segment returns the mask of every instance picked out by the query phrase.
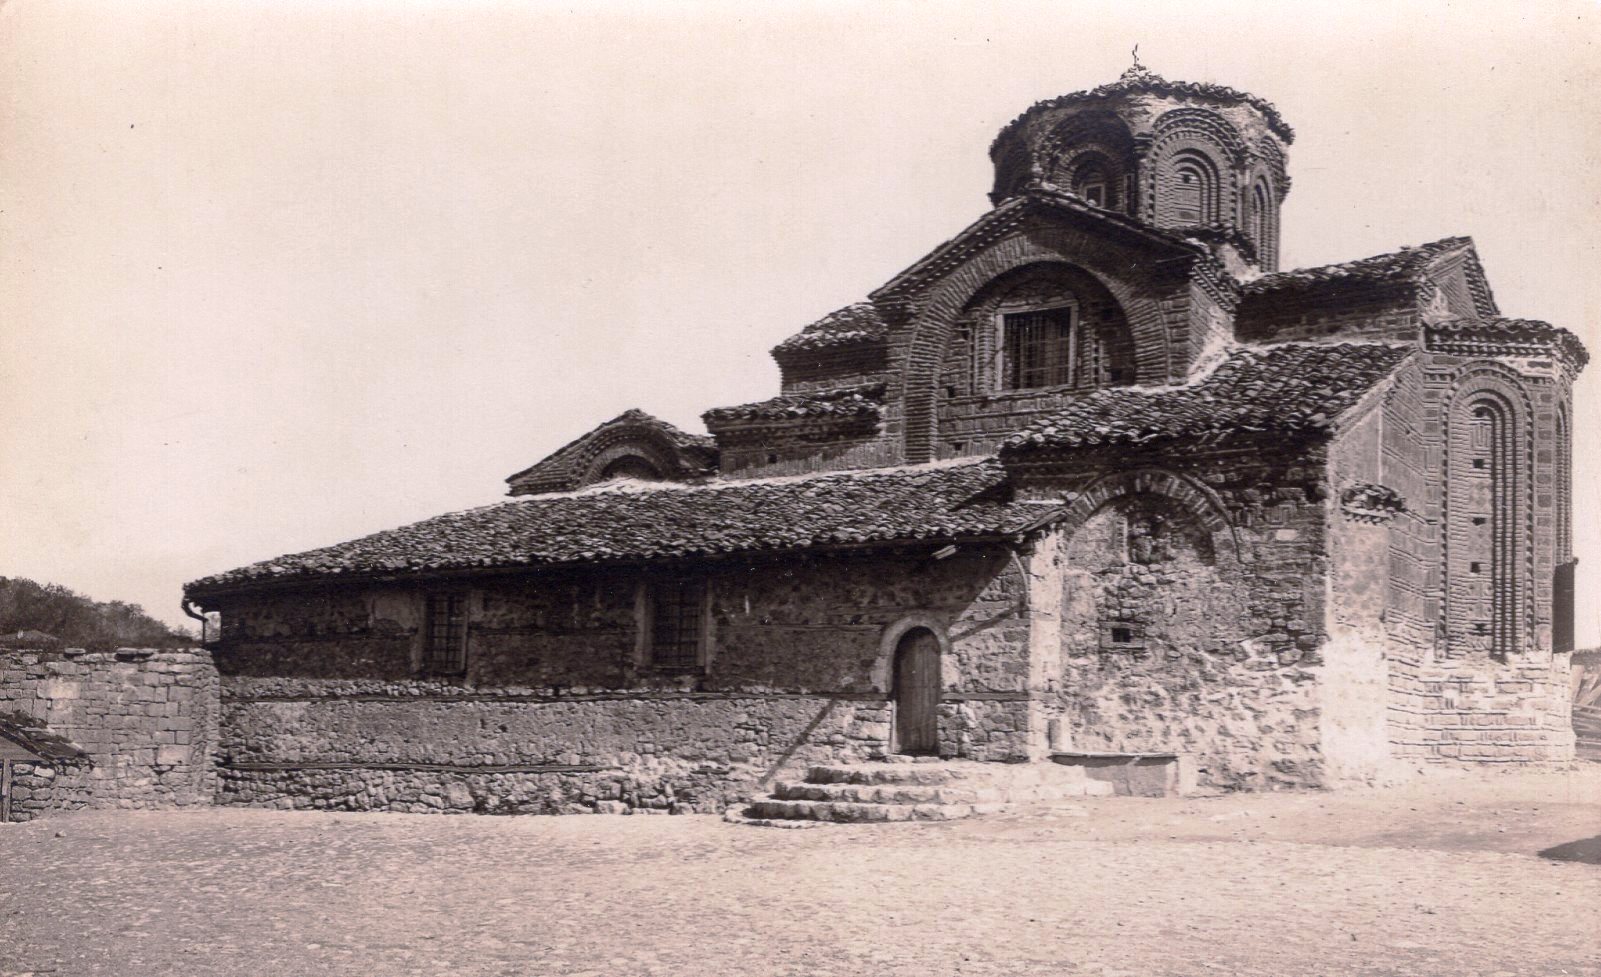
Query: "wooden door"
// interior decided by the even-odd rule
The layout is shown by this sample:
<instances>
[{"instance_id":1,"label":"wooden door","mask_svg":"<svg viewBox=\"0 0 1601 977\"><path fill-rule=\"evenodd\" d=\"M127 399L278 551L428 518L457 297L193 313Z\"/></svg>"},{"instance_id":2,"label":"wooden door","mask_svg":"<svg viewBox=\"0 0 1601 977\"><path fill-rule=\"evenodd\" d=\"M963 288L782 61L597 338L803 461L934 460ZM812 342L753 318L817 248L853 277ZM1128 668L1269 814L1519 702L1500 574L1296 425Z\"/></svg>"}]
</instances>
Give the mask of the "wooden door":
<instances>
[{"instance_id":1,"label":"wooden door","mask_svg":"<svg viewBox=\"0 0 1601 977\"><path fill-rule=\"evenodd\" d=\"M895 728L896 753L915 755L930 755L938 752L937 710L941 689L940 648L936 637L927 629L917 628L904 635L897 645L894 674Z\"/></svg>"}]
</instances>

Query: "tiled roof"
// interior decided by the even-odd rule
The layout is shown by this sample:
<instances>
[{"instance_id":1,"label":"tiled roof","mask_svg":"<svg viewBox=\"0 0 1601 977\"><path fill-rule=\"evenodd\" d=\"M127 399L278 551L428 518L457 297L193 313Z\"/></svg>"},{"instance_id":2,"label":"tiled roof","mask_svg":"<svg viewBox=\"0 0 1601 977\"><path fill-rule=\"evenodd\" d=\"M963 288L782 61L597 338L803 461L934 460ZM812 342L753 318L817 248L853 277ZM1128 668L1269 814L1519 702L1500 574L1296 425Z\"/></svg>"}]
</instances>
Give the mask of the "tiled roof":
<instances>
[{"instance_id":1,"label":"tiled roof","mask_svg":"<svg viewBox=\"0 0 1601 977\"><path fill-rule=\"evenodd\" d=\"M611 432L621 432L631 429L647 432L663 439L679 454L677 461L688 469L689 474L704 474L715 468L716 442L709 436L689 434L664 421L637 409L631 409L568 443L535 464L507 478L507 482L517 486L531 486L543 490L561 490L575 486L581 476L599 436Z\"/></svg>"},{"instance_id":2,"label":"tiled roof","mask_svg":"<svg viewBox=\"0 0 1601 977\"><path fill-rule=\"evenodd\" d=\"M184 589L192 595L258 582L475 569L646 560L759 551L784 551L831 544L857 545L903 541L993 538L1027 531L1056 508L1048 504L1012 501L1001 464L991 458L919 466L690 485L658 483L598 486L571 494L537 496L447 515L329 547L269 560L193 582Z\"/></svg>"},{"instance_id":3,"label":"tiled roof","mask_svg":"<svg viewBox=\"0 0 1601 977\"><path fill-rule=\"evenodd\" d=\"M1567 329L1554 326L1544 321L1514 318L1495 317L1487 320L1460 318L1431 323L1427 328L1429 347L1449 346L1455 349L1480 349L1491 355L1510 346L1527 346L1533 352L1541 348L1555 346L1582 370L1588 361L1588 352L1577 336Z\"/></svg>"},{"instance_id":4,"label":"tiled roof","mask_svg":"<svg viewBox=\"0 0 1601 977\"><path fill-rule=\"evenodd\" d=\"M888 330L886 324L873 304L862 301L840 309L811 324L772 349L774 356L862 342L871 342L883 339Z\"/></svg>"},{"instance_id":5,"label":"tiled roof","mask_svg":"<svg viewBox=\"0 0 1601 977\"><path fill-rule=\"evenodd\" d=\"M1337 264L1285 271L1262 276L1244 284L1241 288L1246 295L1264 294L1285 289L1304 288L1334 282L1353 282L1375 283L1409 281L1418 279L1434 259L1454 249L1473 244L1468 237L1451 237L1414 247L1403 247L1397 251Z\"/></svg>"},{"instance_id":6,"label":"tiled roof","mask_svg":"<svg viewBox=\"0 0 1601 977\"><path fill-rule=\"evenodd\" d=\"M1038 112L1087 101L1127 94L1153 94L1165 96L1188 96L1235 102L1245 102L1260 111L1274 132L1287 143L1293 142L1294 132L1273 104L1257 96L1217 84L1170 81L1139 65L1135 65L1124 73L1117 81L1091 89L1063 95L1036 103L1001 130L991 148L991 152L1028 118Z\"/></svg>"},{"instance_id":7,"label":"tiled roof","mask_svg":"<svg viewBox=\"0 0 1601 977\"><path fill-rule=\"evenodd\" d=\"M60 736L42 729L32 719L17 713L0 713L0 739L5 740L42 759L50 760L82 758L85 753Z\"/></svg>"},{"instance_id":8,"label":"tiled roof","mask_svg":"<svg viewBox=\"0 0 1601 977\"><path fill-rule=\"evenodd\" d=\"M1073 448L1120 444L1142 444L1178 439L1210 440L1252 433L1286 434L1325 428L1400 364L1415 347L1402 344L1288 344L1237 348L1206 377L1182 387L1159 389L1118 388L1099 390L1032 424L1006 441L1002 454L1049 448Z\"/></svg>"},{"instance_id":9,"label":"tiled roof","mask_svg":"<svg viewBox=\"0 0 1601 977\"><path fill-rule=\"evenodd\" d=\"M805 418L855 419L877 419L886 389L882 383L803 394L784 395L756 403L710 409L702 415L709 428L744 422L783 421Z\"/></svg>"}]
</instances>

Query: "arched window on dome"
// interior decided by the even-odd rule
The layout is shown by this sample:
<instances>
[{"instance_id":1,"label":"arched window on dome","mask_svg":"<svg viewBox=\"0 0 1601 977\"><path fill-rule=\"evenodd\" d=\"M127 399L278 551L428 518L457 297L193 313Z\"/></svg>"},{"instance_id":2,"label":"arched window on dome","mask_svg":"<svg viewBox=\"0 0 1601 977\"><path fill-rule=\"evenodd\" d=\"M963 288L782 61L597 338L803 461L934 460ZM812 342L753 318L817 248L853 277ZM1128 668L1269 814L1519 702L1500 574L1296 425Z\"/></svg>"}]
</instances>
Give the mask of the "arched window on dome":
<instances>
[{"instance_id":1,"label":"arched window on dome","mask_svg":"<svg viewBox=\"0 0 1601 977\"><path fill-rule=\"evenodd\" d=\"M1075 168L1072 178L1072 192L1097 207L1112 208L1116 206L1114 199L1115 185L1107 162L1097 154L1086 159Z\"/></svg>"},{"instance_id":2,"label":"arched window on dome","mask_svg":"<svg viewBox=\"0 0 1601 977\"><path fill-rule=\"evenodd\" d=\"M1218 223L1220 218L1220 182L1218 170L1209 157L1197 150L1186 149L1175 153L1170 159L1164 184L1163 203L1164 223L1181 225Z\"/></svg>"},{"instance_id":3,"label":"arched window on dome","mask_svg":"<svg viewBox=\"0 0 1601 977\"><path fill-rule=\"evenodd\" d=\"M1242 227L1256 249L1257 264L1264 272L1277 269L1277 233L1276 198L1266 177L1260 177L1253 183L1249 192L1244 195Z\"/></svg>"}]
</instances>

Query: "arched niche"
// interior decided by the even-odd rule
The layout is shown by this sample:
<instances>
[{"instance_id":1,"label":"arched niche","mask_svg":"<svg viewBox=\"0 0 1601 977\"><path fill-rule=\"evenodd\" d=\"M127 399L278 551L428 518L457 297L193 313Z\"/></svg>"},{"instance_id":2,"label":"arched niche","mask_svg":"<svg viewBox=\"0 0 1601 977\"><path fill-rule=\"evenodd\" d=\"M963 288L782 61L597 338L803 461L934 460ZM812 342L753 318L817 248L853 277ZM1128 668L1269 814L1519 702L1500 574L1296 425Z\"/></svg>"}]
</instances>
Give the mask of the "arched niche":
<instances>
[{"instance_id":1,"label":"arched niche","mask_svg":"<svg viewBox=\"0 0 1601 977\"><path fill-rule=\"evenodd\" d=\"M1064 570L1061 620L1064 653L1070 658L1092 655L1131 655L1138 658L1201 655L1222 651L1250 636L1251 616L1228 532L1215 530L1215 513L1188 491L1180 496L1161 491L1173 482L1136 484L1122 481L1111 487L1114 493L1096 503L1090 502L1064 520L1060 548Z\"/></svg>"},{"instance_id":2,"label":"arched niche","mask_svg":"<svg viewBox=\"0 0 1601 977\"><path fill-rule=\"evenodd\" d=\"M1527 650L1534 623L1533 589L1534 563L1532 407L1516 373L1494 364L1481 364L1460 375L1445 406L1442 494L1444 575L1441 626L1444 653L1449 657L1506 659Z\"/></svg>"},{"instance_id":3,"label":"arched niche","mask_svg":"<svg viewBox=\"0 0 1601 977\"><path fill-rule=\"evenodd\" d=\"M588 446L577 485L581 486L618 478L627 478L649 481L663 480L680 469L673 446L657 433L647 429L625 429L597 439L597 443Z\"/></svg>"},{"instance_id":4,"label":"arched niche","mask_svg":"<svg viewBox=\"0 0 1601 977\"><path fill-rule=\"evenodd\" d=\"M1166 112L1155 124L1144 166L1145 219L1164 227L1204 224L1235 224L1239 206L1240 177L1250 155L1236 128L1219 114L1204 109L1186 108Z\"/></svg>"},{"instance_id":5,"label":"arched niche","mask_svg":"<svg viewBox=\"0 0 1601 977\"><path fill-rule=\"evenodd\" d=\"M1024 265L997 276L981 288L962 309L945 355L941 384L946 393L963 395L1046 389L1085 391L1105 386L1131 384L1135 377L1134 347L1127 319L1115 296L1098 279L1072 264L1056 261Z\"/></svg>"}]
</instances>

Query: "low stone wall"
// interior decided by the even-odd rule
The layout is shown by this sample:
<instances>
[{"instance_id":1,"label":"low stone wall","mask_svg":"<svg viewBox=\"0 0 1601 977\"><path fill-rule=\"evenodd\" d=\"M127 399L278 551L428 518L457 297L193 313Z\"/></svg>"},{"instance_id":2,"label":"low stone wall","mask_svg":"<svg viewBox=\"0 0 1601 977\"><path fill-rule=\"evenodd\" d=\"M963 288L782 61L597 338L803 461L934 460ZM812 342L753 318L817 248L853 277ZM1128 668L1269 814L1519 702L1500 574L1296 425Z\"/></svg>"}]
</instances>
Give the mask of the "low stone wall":
<instances>
[{"instance_id":1,"label":"low stone wall","mask_svg":"<svg viewBox=\"0 0 1601 977\"><path fill-rule=\"evenodd\" d=\"M883 754L888 740L888 705L882 696L829 697L812 695L647 692L612 694L499 693L395 683L384 688L304 686L302 696L252 695L249 679L230 678L224 711L220 802L287 807L505 813L566 813L594 810L607 803L659 810L718 811L781 774L809 763L838 762Z\"/></svg>"},{"instance_id":2,"label":"low stone wall","mask_svg":"<svg viewBox=\"0 0 1601 977\"><path fill-rule=\"evenodd\" d=\"M6 807L7 819L14 822L34 820L55 812L77 810L91 805L93 797L90 775L92 769L87 760L61 760L13 763Z\"/></svg>"},{"instance_id":3,"label":"low stone wall","mask_svg":"<svg viewBox=\"0 0 1601 977\"><path fill-rule=\"evenodd\" d=\"M14 764L12 819L23 820L87 806L141 808L211 804L217 780L213 756L218 733L218 679L209 654L197 649L120 649L110 653L66 650L0 650L0 712L16 713L73 744L87 755L84 763Z\"/></svg>"}]
</instances>

